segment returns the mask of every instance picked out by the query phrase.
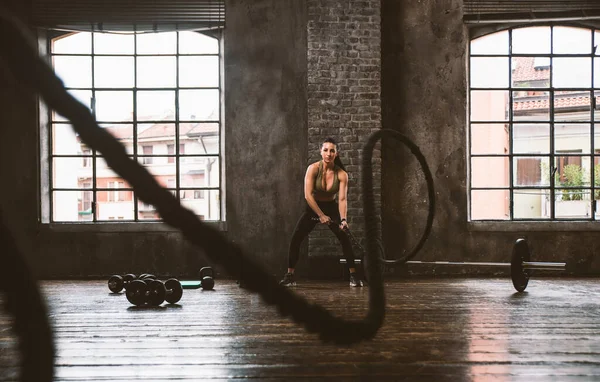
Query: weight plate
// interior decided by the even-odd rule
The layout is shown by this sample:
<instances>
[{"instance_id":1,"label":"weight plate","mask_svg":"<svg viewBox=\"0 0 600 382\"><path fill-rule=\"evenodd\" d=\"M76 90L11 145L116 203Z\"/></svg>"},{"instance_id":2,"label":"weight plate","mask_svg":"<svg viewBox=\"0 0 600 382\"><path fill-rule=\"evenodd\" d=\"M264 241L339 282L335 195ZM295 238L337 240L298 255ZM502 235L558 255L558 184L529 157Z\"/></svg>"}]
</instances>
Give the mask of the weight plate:
<instances>
[{"instance_id":1,"label":"weight plate","mask_svg":"<svg viewBox=\"0 0 600 382\"><path fill-rule=\"evenodd\" d=\"M205 290L212 290L214 287L214 283L215 285L214 279L210 276L206 276L202 278L202 289Z\"/></svg>"},{"instance_id":2,"label":"weight plate","mask_svg":"<svg viewBox=\"0 0 600 382\"><path fill-rule=\"evenodd\" d=\"M108 287L110 291L114 293L118 293L122 291L124 284L124 280L121 276L117 275L114 275L109 278L108 283Z\"/></svg>"},{"instance_id":3,"label":"weight plate","mask_svg":"<svg viewBox=\"0 0 600 382\"><path fill-rule=\"evenodd\" d=\"M511 259L511 277L513 285L518 292L523 292L527 287L530 275L530 271L523 268L523 262L530 262L530 254L527 242L525 238L519 238L515 242Z\"/></svg>"},{"instance_id":4,"label":"weight plate","mask_svg":"<svg viewBox=\"0 0 600 382\"><path fill-rule=\"evenodd\" d=\"M145 282L140 280L134 280L126 285L126 296L128 301L133 304L137 306L142 305L146 303L147 295L148 288Z\"/></svg>"},{"instance_id":5,"label":"weight plate","mask_svg":"<svg viewBox=\"0 0 600 382\"><path fill-rule=\"evenodd\" d=\"M148 284L148 292L147 303L153 306L157 306L161 304L165 301L166 294L166 290L165 285L162 281L156 280L150 280L152 281L145 280Z\"/></svg>"},{"instance_id":6,"label":"weight plate","mask_svg":"<svg viewBox=\"0 0 600 382\"><path fill-rule=\"evenodd\" d=\"M206 276L210 276L212 278L214 278L214 273L212 267L204 267L200 269L199 274L200 280L204 280L202 279Z\"/></svg>"},{"instance_id":7,"label":"weight plate","mask_svg":"<svg viewBox=\"0 0 600 382\"><path fill-rule=\"evenodd\" d=\"M176 279L172 278L165 281L165 286L167 293L165 299L169 304L174 304L178 302L181 298L183 293L183 289L181 283Z\"/></svg>"},{"instance_id":8,"label":"weight plate","mask_svg":"<svg viewBox=\"0 0 600 382\"><path fill-rule=\"evenodd\" d=\"M133 274L127 274L123 276L123 279L126 284L127 283L136 279L136 276Z\"/></svg>"}]
</instances>

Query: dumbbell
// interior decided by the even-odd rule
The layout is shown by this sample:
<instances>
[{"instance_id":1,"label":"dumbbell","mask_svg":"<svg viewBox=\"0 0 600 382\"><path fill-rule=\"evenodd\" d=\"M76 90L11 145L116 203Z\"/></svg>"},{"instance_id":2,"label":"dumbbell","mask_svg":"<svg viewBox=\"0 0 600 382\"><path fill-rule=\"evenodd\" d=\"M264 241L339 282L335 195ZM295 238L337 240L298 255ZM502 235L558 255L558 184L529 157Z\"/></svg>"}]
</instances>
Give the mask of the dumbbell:
<instances>
[{"instance_id":1,"label":"dumbbell","mask_svg":"<svg viewBox=\"0 0 600 382\"><path fill-rule=\"evenodd\" d=\"M127 274L123 275L114 275L109 278L108 283L108 287L110 291L114 293L118 293L122 291L125 286L137 277L133 274Z\"/></svg>"},{"instance_id":2,"label":"dumbbell","mask_svg":"<svg viewBox=\"0 0 600 382\"><path fill-rule=\"evenodd\" d=\"M172 278L162 282L162 281L150 278L146 278L142 280L134 280L127 285L126 290L126 296L129 302L137 306L140 306L146 304L153 306L157 306L166 301L171 304L178 302L182 298L183 289L180 282L176 279Z\"/></svg>"},{"instance_id":3,"label":"dumbbell","mask_svg":"<svg viewBox=\"0 0 600 382\"><path fill-rule=\"evenodd\" d=\"M213 267L204 267L200 269L199 274L201 282L201 285L202 289L207 290L212 290L214 287L215 282L214 281L214 272L212 268Z\"/></svg>"}]
</instances>

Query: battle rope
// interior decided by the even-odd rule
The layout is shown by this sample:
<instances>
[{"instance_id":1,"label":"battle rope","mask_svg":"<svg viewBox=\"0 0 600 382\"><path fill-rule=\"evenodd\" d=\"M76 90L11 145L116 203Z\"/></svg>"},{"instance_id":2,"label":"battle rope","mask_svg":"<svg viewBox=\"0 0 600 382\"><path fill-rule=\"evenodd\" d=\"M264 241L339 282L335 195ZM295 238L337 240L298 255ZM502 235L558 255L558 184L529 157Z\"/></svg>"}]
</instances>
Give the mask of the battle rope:
<instances>
[{"instance_id":1,"label":"battle rope","mask_svg":"<svg viewBox=\"0 0 600 382\"><path fill-rule=\"evenodd\" d=\"M177 199L168 191L160 186L151 174L136 161L129 158L123 146L105 130L99 127L88 109L69 94L50 66L38 56L33 39L22 24L14 18L1 17L0 34L12 37L1 40L0 51L7 66L17 80L36 89L48 106L70 120L74 129L88 146L102 153L108 165L131 185L142 201L154 205L165 223L181 230L184 237L202 249L211 260L223 266L228 273L235 274L241 260L246 268L242 279L247 289L259 293L267 304L276 305L281 315L290 316L296 322L304 325L309 332L317 333L323 341L341 344L349 344L372 338L382 325L385 312L385 303L382 279L373 277L372 286L369 290L369 307L366 317L359 321L349 321L335 317L320 305L310 303L287 288L280 286L275 278L266 272L250 258L243 255L242 249L227 240L221 233L200 221L193 212L182 207ZM363 187L371 187L373 183L367 183ZM374 205L368 211L374 212Z\"/></svg>"},{"instance_id":2,"label":"battle rope","mask_svg":"<svg viewBox=\"0 0 600 382\"><path fill-rule=\"evenodd\" d=\"M0 211L0 245L2 256L2 265L0 269L0 290L5 292L6 299L5 304L7 313L14 317L14 324L15 334L19 338L18 347L21 355L20 362L20 380L30 382L45 382L53 380L54 347L52 332L47 316L46 308L35 280L23 256L19 251L11 233L7 227Z\"/></svg>"},{"instance_id":3,"label":"battle rope","mask_svg":"<svg viewBox=\"0 0 600 382\"><path fill-rule=\"evenodd\" d=\"M87 145L101 153L110 167L131 184L142 201L155 206L165 223L181 230L184 237L202 249L211 260L222 265L229 273L235 273L241 260L246 265L242 279L246 288L259 294L269 304L275 305L282 316L290 316L296 322L304 325L307 331L318 334L323 341L341 344L349 344L372 338L382 325L385 313L385 296L381 272L374 268L368 270L370 282L368 311L365 318L359 321L349 321L335 317L320 305L310 303L287 288L280 286L275 278L266 272L255 262L244 255L242 249L227 240L221 233L200 221L192 211L185 209L171 193L160 186L151 174L136 161L129 158L123 146L107 132L98 126L89 110L69 94L50 66L37 55L33 38L19 21L5 14L0 14L0 35L11 36L0 43L1 57L17 80L34 88L50 107L71 121L73 128ZM390 130L382 130L373 134L365 146L363 154L363 194L365 221L367 229L367 255L377 267L381 267L376 255L376 242L377 232L371 163L374 144L381 134L393 134ZM53 346L36 348L40 346L32 340L32 332L20 332L23 345L23 370L34 370L41 364L47 365L53 361ZM37 309L36 317L42 327L45 322L45 311ZM29 357L29 354L38 355L42 358ZM20 274L22 278L27 279L27 275ZM51 335L47 343L52 344ZM21 314L15 313L19 319Z\"/></svg>"}]
</instances>

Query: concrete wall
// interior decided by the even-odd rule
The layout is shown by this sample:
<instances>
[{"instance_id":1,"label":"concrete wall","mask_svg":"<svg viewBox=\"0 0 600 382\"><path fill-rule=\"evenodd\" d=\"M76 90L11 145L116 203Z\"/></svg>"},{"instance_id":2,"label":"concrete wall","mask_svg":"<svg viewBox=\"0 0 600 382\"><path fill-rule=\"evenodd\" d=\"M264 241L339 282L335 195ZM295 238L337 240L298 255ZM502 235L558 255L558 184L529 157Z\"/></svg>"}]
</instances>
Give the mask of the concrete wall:
<instances>
[{"instance_id":1,"label":"concrete wall","mask_svg":"<svg viewBox=\"0 0 600 382\"><path fill-rule=\"evenodd\" d=\"M306 94L306 5L304 1L259 0L255 1L227 1L227 27L224 33L225 81L225 137L227 230L224 234L249 252L273 274L280 274L286 267L288 241L302 207L302 180L307 161ZM145 230L122 229L118 226L105 225L101 232L68 228L52 229L38 224L39 197L38 192L39 171L37 99L31 92L12 80L0 65L0 172L2 179L0 190L1 205L19 244L40 277L49 278L101 276L124 272L184 275L195 275L200 266L213 265L199 251L184 240L179 232L160 226ZM8 5L22 18L27 18L27 7L17 0L9 0Z\"/></svg>"},{"instance_id":2,"label":"concrete wall","mask_svg":"<svg viewBox=\"0 0 600 382\"><path fill-rule=\"evenodd\" d=\"M600 236L597 223L564 223L554 224L536 223L480 224L467 222L468 197L467 192L467 83L466 71L469 37L469 29L462 23L462 0L422 1L382 1L382 103L383 127L397 130L406 134L420 146L428 161L435 180L437 203L433 233L423 249L416 259L428 261L441 260L509 262L514 241L519 237L527 237L536 261L565 261L582 266L580 271L598 271L600 264L594 257ZM414 246L423 231L427 210L425 181L415 160L403 147L390 142L382 147L382 221L387 257L402 256ZM490 269L438 268L435 272L488 272ZM416 271L432 272L432 268L411 267Z\"/></svg>"},{"instance_id":3,"label":"concrete wall","mask_svg":"<svg viewBox=\"0 0 600 382\"><path fill-rule=\"evenodd\" d=\"M225 88L226 125L225 136L227 151L227 212L228 236L235 242L252 251L260 262L275 273L283 273L287 265L287 253L290 236L304 204L302 184L307 159L306 60L306 3L301 0L286 1L274 0L227 1L227 26L225 32Z\"/></svg>"}]
</instances>

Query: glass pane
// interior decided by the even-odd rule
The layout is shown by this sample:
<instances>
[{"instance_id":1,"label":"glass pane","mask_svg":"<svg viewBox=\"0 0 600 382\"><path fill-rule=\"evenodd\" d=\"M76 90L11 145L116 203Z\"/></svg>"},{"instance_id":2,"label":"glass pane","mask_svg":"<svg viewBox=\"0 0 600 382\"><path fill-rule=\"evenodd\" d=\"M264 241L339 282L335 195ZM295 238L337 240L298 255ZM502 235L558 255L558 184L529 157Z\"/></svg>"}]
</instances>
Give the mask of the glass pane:
<instances>
[{"instance_id":1,"label":"glass pane","mask_svg":"<svg viewBox=\"0 0 600 382\"><path fill-rule=\"evenodd\" d=\"M600 155L600 124L594 124L594 153Z\"/></svg>"},{"instance_id":2,"label":"glass pane","mask_svg":"<svg viewBox=\"0 0 600 382\"><path fill-rule=\"evenodd\" d=\"M95 57L94 60L94 86L100 88L130 88L134 87L134 57Z\"/></svg>"},{"instance_id":3,"label":"glass pane","mask_svg":"<svg viewBox=\"0 0 600 382\"><path fill-rule=\"evenodd\" d=\"M91 204L90 197L93 196L91 191L52 191L52 198L53 203L52 210L52 217L54 222L68 222L89 221L93 220L93 216L91 212Z\"/></svg>"},{"instance_id":4,"label":"glass pane","mask_svg":"<svg viewBox=\"0 0 600 382\"><path fill-rule=\"evenodd\" d=\"M189 189L187 190L180 190L179 194L182 206L194 212L200 220L220 220L220 205L219 190L207 190Z\"/></svg>"},{"instance_id":5,"label":"glass pane","mask_svg":"<svg viewBox=\"0 0 600 382\"><path fill-rule=\"evenodd\" d=\"M91 88L92 84L92 60L90 56L53 56L53 63L55 72L59 78L63 81L65 87L70 88Z\"/></svg>"},{"instance_id":6,"label":"glass pane","mask_svg":"<svg viewBox=\"0 0 600 382\"><path fill-rule=\"evenodd\" d=\"M175 91L138 91L137 96L137 119L141 121L156 120L168 120L175 121Z\"/></svg>"},{"instance_id":7,"label":"glass pane","mask_svg":"<svg viewBox=\"0 0 600 382\"><path fill-rule=\"evenodd\" d=\"M172 56L168 57L138 57L137 62L137 86L147 88L151 87L158 88L176 87L176 57Z\"/></svg>"},{"instance_id":8,"label":"glass pane","mask_svg":"<svg viewBox=\"0 0 600 382\"><path fill-rule=\"evenodd\" d=\"M471 124L471 154L504 154L508 153L509 147L509 137L508 130L505 124Z\"/></svg>"},{"instance_id":9,"label":"glass pane","mask_svg":"<svg viewBox=\"0 0 600 382\"><path fill-rule=\"evenodd\" d=\"M108 132L122 144L125 146L127 154L133 155L133 125L129 124L118 124L110 125L104 124L100 126Z\"/></svg>"},{"instance_id":10,"label":"glass pane","mask_svg":"<svg viewBox=\"0 0 600 382\"><path fill-rule=\"evenodd\" d=\"M513 198L514 202L513 207L513 215L514 219L549 219L551 215L550 212L550 205L549 200L550 194L550 190L546 189L517 189L513 191Z\"/></svg>"},{"instance_id":11,"label":"glass pane","mask_svg":"<svg viewBox=\"0 0 600 382\"><path fill-rule=\"evenodd\" d=\"M548 154L550 151L550 126L547 124L541 124L531 123L529 124L513 124L513 153L518 154L534 153L541 154Z\"/></svg>"},{"instance_id":12,"label":"glass pane","mask_svg":"<svg viewBox=\"0 0 600 382\"><path fill-rule=\"evenodd\" d=\"M505 220L509 219L510 194L508 190L471 190L471 220Z\"/></svg>"},{"instance_id":13,"label":"glass pane","mask_svg":"<svg viewBox=\"0 0 600 382\"><path fill-rule=\"evenodd\" d=\"M594 200L600 200L600 156L594 156L593 162L594 164L594 174L593 172L594 180Z\"/></svg>"},{"instance_id":14,"label":"glass pane","mask_svg":"<svg viewBox=\"0 0 600 382\"><path fill-rule=\"evenodd\" d=\"M169 155L174 154L175 136L175 124L169 123L159 123L155 124L139 124L137 133L138 139L138 154Z\"/></svg>"},{"instance_id":15,"label":"glass pane","mask_svg":"<svg viewBox=\"0 0 600 382\"><path fill-rule=\"evenodd\" d=\"M141 220L157 220L161 219L156 209L153 205L143 202L140 200L138 200L138 219Z\"/></svg>"},{"instance_id":16,"label":"glass pane","mask_svg":"<svg viewBox=\"0 0 600 382\"><path fill-rule=\"evenodd\" d=\"M564 87L568 88L585 87L591 87L591 71L592 63L591 58L569 57L555 57L552 64L553 68L552 79L554 87Z\"/></svg>"},{"instance_id":17,"label":"glass pane","mask_svg":"<svg viewBox=\"0 0 600 382\"><path fill-rule=\"evenodd\" d=\"M554 97L554 116L555 120L568 121L591 121L591 96L589 91L562 91L560 92L555 92Z\"/></svg>"},{"instance_id":18,"label":"glass pane","mask_svg":"<svg viewBox=\"0 0 600 382\"><path fill-rule=\"evenodd\" d=\"M543 27L530 27L514 29L512 32L512 54L549 54L551 51L551 38L550 27L545 26Z\"/></svg>"},{"instance_id":19,"label":"glass pane","mask_svg":"<svg viewBox=\"0 0 600 382\"><path fill-rule=\"evenodd\" d=\"M574 219L591 219L592 210L591 191L583 189L556 189L555 212L555 218Z\"/></svg>"},{"instance_id":20,"label":"glass pane","mask_svg":"<svg viewBox=\"0 0 600 382\"><path fill-rule=\"evenodd\" d=\"M598 88L600 87L600 58L594 58L593 64L594 66L594 74L593 87Z\"/></svg>"},{"instance_id":21,"label":"glass pane","mask_svg":"<svg viewBox=\"0 0 600 382\"><path fill-rule=\"evenodd\" d=\"M132 187L127 181L111 169L106 162L103 157L97 157L96 162L96 188L126 188L131 189ZM112 184L116 182L116 185Z\"/></svg>"},{"instance_id":22,"label":"glass pane","mask_svg":"<svg viewBox=\"0 0 600 382\"><path fill-rule=\"evenodd\" d=\"M204 35L199 32L179 32L179 54L218 54L219 50L219 41L215 38Z\"/></svg>"},{"instance_id":23,"label":"glass pane","mask_svg":"<svg viewBox=\"0 0 600 382\"><path fill-rule=\"evenodd\" d=\"M179 158L180 168L180 187L219 187L220 178L219 157L183 157Z\"/></svg>"},{"instance_id":24,"label":"glass pane","mask_svg":"<svg viewBox=\"0 0 600 382\"><path fill-rule=\"evenodd\" d=\"M591 173L590 156L562 155L556 157L554 162L555 170L555 181L556 187L578 187L582 186L589 187L590 185Z\"/></svg>"},{"instance_id":25,"label":"glass pane","mask_svg":"<svg viewBox=\"0 0 600 382\"><path fill-rule=\"evenodd\" d=\"M175 54L177 46L177 37L176 32L166 32L162 33L144 33L136 35L137 41L137 54Z\"/></svg>"},{"instance_id":26,"label":"glass pane","mask_svg":"<svg viewBox=\"0 0 600 382\"><path fill-rule=\"evenodd\" d=\"M220 152L219 125L218 123L180 123L179 134L180 144L185 144L185 154L217 154Z\"/></svg>"},{"instance_id":27,"label":"glass pane","mask_svg":"<svg viewBox=\"0 0 600 382\"><path fill-rule=\"evenodd\" d=\"M92 178L92 168L90 162L90 158L78 157L56 157L52 159L53 165L52 171L53 179L52 184L53 188L83 188L82 182L87 181Z\"/></svg>"},{"instance_id":28,"label":"glass pane","mask_svg":"<svg viewBox=\"0 0 600 382\"><path fill-rule=\"evenodd\" d=\"M52 52L58 54L91 54L91 33L87 32L83 32L81 33L71 33L55 38L52 42Z\"/></svg>"},{"instance_id":29,"label":"glass pane","mask_svg":"<svg viewBox=\"0 0 600 382\"><path fill-rule=\"evenodd\" d=\"M470 105L471 113L470 111L472 121L504 121L508 119L508 114L507 116L509 98L508 95L508 91L495 91L473 90L471 92Z\"/></svg>"},{"instance_id":30,"label":"glass pane","mask_svg":"<svg viewBox=\"0 0 600 382\"><path fill-rule=\"evenodd\" d=\"M94 54L134 54L134 34L114 33L94 33Z\"/></svg>"},{"instance_id":31,"label":"glass pane","mask_svg":"<svg viewBox=\"0 0 600 382\"><path fill-rule=\"evenodd\" d=\"M96 121L133 121L133 91L96 91Z\"/></svg>"},{"instance_id":32,"label":"glass pane","mask_svg":"<svg viewBox=\"0 0 600 382\"><path fill-rule=\"evenodd\" d=\"M509 61L508 57L472 57L470 61L470 86L476 88L493 88L508 87L509 81Z\"/></svg>"},{"instance_id":33,"label":"glass pane","mask_svg":"<svg viewBox=\"0 0 600 382\"><path fill-rule=\"evenodd\" d=\"M498 187L508 187L509 183L509 162L508 157L471 157L471 187L475 188Z\"/></svg>"},{"instance_id":34,"label":"glass pane","mask_svg":"<svg viewBox=\"0 0 600 382\"><path fill-rule=\"evenodd\" d=\"M180 119L185 120L198 120L219 121L219 90L215 89L216 90L181 90L179 94L179 103Z\"/></svg>"},{"instance_id":35,"label":"glass pane","mask_svg":"<svg viewBox=\"0 0 600 382\"><path fill-rule=\"evenodd\" d=\"M554 144L556 152L567 152L590 153L591 139L591 126L589 123L585 124L569 123L555 123L554 140Z\"/></svg>"},{"instance_id":36,"label":"glass pane","mask_svg":"<svg viewBox=\"0 0 600 382\"><path fill-rule=\"evenodd\" d=\"M591 53L592 41L592 30L588 29L571 27L555 26L553 32L553 53L558 54L587 54Z\"/></svg>"},{"instance_id":37,"label":"glass pane","mask_svg":"<svg viewBox=\"0 0 600 382\"><path fill-rule=\"evenodd\" d=\"M219 87L219 61L218 56L181 56L179 59L179 86L184 87Z\"/></svg>"},{"instance_id":38,"label":"glass pane","mask_svg":"<svg viewBox=\"0 0 600 382\"><path fill-rule=\"evenodd\" d=\"M550 186L550 176L549 157L541 157L533 156L531 157L513 157L513 182L515 186Z\"/></svg>"},{"instance_id":39,"label":"glass pane","mask_svg":"<svg viewBox=\"0 0 600 382\"><path fill-rule=\"evenodd\" d=\"M512 87L537 88L546 88L550 86L550 71L551 73L550 57L513 57L512 60L512 76L511 74Z\"/></svg>"},{"instance_id":40,"label":"glass pane","mask_svg":"<svg viewBox=\"0 0 600 382\"><path fill-rule=\"evenodd\" d=\"M100 221L120 221L133 220L134 216L133 192L120 190L118 187L110 187L115 189L114 190L102 191L97 191L96 219Z\"/></svg>"},{"instance_id":41,"label":"glass pane","mask_svg":"<svg viewBox=\"0 0 600 382\"><path fill-rule=\"evenodd\" d=\"M92 92L89 90L76 90L68 89L68 93L72 96L79 102L86 106L91 112L91 104ZM67 121L67 119L52 109L52 119L55 121Z\"/></svg>"},{"instance_id":42,"label":"glass pane","mask_svg":"<svg viewBox=\"0 0 600 382\"><path fill-rule=\"evenodd\" d=\"M151 173L162 187L169 188L174 188L176 185L176 164L169 160L170 158L166 156L155 157L143 156L139 156L138 161L145 169Z\"/></svg>"},{"instance_id":43,"label":"glass pane","mask_svg":"<svg viewBox=\"0 0 600 382\"><path fill-rule=\"evenodd\" d=\"M59 155L77 155L82 154L82 143L70 124L52 124L52 154Z\"/></svg>"},{"instance_id":44,"label":"glass pane","mask_svg":"<svg viewBox=\"0 0 600 382\"><path fill-rule=\"evenodd\" d=\"M548 92L536 91L515 91L513 94L513 120L518 121L546 121L550 119L550 98Z\"/></svg>"}]
</instances>

